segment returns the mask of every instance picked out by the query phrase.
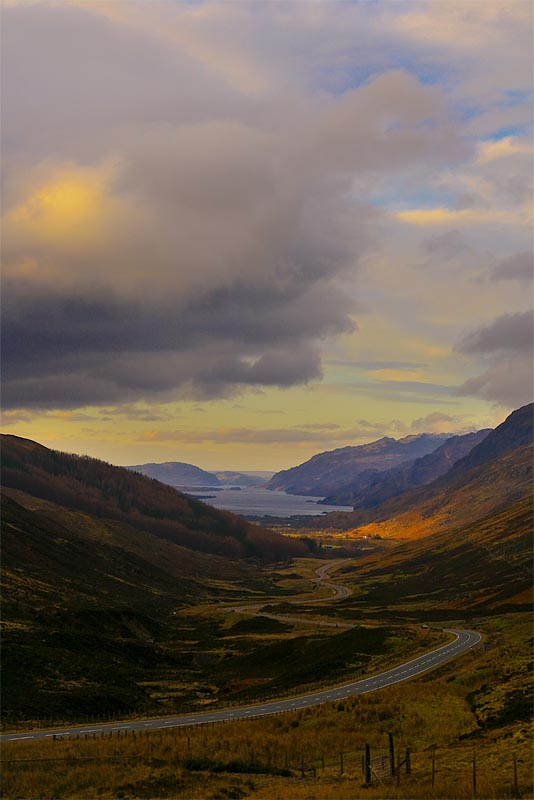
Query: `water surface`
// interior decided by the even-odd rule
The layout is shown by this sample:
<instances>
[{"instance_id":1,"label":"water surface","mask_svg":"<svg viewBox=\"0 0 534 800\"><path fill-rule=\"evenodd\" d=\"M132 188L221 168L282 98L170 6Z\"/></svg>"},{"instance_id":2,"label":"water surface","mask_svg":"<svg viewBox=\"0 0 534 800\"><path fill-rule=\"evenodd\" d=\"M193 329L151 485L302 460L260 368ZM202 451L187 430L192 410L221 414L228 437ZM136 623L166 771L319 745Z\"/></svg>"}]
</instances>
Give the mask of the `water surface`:
<instances>
[{"instance_id":1,"label":"water surface","mask_svg":"<svg viewBox=\"0 0 534 800\"><path fill-rule=\"evenodd\" d=\"M322 514L334 511L352 511L352 506L340 506L320 505L316 503L323 498L288 494L278 491L270 491L266 489L251 487L238 490L227 488L214 491L210 488L194 490L189 489L188 493L201 498L204 502L217 508L230 511L245 516L256 516L261 517L267 515L274 517L285 517Z\"/></svg>"}]
</instances>

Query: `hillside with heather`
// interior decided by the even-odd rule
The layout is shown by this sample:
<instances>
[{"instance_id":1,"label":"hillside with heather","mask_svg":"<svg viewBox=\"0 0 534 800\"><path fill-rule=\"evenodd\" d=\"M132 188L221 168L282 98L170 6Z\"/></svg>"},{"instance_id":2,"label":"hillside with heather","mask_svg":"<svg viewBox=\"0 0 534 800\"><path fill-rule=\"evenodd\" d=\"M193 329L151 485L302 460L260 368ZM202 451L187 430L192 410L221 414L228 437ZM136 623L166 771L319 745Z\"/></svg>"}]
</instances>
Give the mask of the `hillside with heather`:
<instances>
[{"instance_id":1,"label":"hillside with heather","mask_svg":"<svg viewBox=\"0 0 534 800\"><path fill-rule=\"evenodd\" d=\"M179 670L180 634L172 612L192 604L260 589L264 585L254 564L196 552L117 521L104 521L10 489L2 496L2 572L3 660L2 707L4 716L99 713L147 705L151 694L142 683L157 673L162 676Z\"/></svg>"},{"instance_id":2,"label":"hillside with heather","mask_svg":"<svg viewBox=\"0 0 534 800\"><path fill-rule=\"evenodd\" d=\"M401 618L423 613L431 619L445 619L455 616L502 613L531 610L533 597L531 551L533 502L530 494L520 499L510 502L468 524L462 524L452 529L444 525L429 535L406 541L380 556L364 558L356 566L344 569L345 577L357 586L357 597L344 603L346 609L370 611L374 606L378 615L395 612Z\"/></svg>"},{"instance_id":3,"label":"hillside with heather","mask_svg":"<svg viewBox=\"0 0 534 800\"><path fill-rule=\"evenodd\" d=\"M40 716L76 717L82 714L123 713L132 707L158 709L158 684L174 686L180 674L184 689L175 691L185 702L195 697L195 681L205 678L204 655L214 635L202 617L177 618L178 611L200 605L265 593L272 585L260 566L310 553L302 541L272 532L193 500L156 481L100 461L60 453L19 437L2 437L2 505L3 715L8 718Z\"/></svg>"},{"instance_id":4,"label":"hillside with heather","mask_svg":"<svg viewBox=\"0 0 534 800\"><path fill-rule=\"evenodd\" d=\"M182 494L169 486L125 468L116 467L96 459L62 453L47 448L33 441L10 435L2 435L2 478L4 487L15 489L71 509L87 513L97 518L121 522L192 550L237 558L256 558L263 561L276 561L308 553L303 542L286 539L276 533L249 523L244 519L227 512L220 511Z\"/></svg>"}]
</instances>

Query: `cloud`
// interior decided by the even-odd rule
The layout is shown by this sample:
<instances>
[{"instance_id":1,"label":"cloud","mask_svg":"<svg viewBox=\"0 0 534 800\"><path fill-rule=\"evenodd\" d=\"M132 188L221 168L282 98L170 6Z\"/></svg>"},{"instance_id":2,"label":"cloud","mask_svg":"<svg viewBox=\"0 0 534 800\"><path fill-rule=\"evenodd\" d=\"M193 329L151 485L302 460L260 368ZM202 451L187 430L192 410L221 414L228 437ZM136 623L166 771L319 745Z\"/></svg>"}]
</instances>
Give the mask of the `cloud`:
<instances>
[{"instance_id":1,"label":"cloud","mask_svg":"<svg viewBox=\"0 0 534 800\"><path fill-rule=\"evenodd\" d=\"M503 407L514 409L526 404L532 402L534 378L531 358L523 358L517 356L492 362L485 372L478 376L469 379L458 389L458 394L462 396L477 396Z\"/></svg>"},{"instance_id":2,"label":"cloud","mask_svg":"<svg viewBox=\"0 0 534 800\"><path fill-rule=\"evenodd\" d=\"M496 404L510 408L516 408L532 401L534 390L533 344L533 324L532 313L528 311L502 315L489 324L473 331L463 337L457 346L458 351L470 354L481 354L485 357L486 369L479 375L468 379L458 390L459 395L479 396Z\"/></svg>"},{"instance_id":3,"label":"cloud","mask_svg":"<svg viewBox=\"0 0 534 800\"><path fill-rule=\"evenodd\" d=\"M321 379L323 353L335 337L357 330L354 318L361 306L357 277L360 261L390 218L376 196L387 186L390 205L403 225L388 223L401 263L403 243L418 228L455 226L426 240L426 251L444 260L462 257L464 233L475 226L483 238L494 223L512 228L511 239L528 220L528 139L522 133L478 146L461 135L477 123L481 127L523 121L526 113L510 92L523 91L529 63L525 14L517 5L473 11L463 3L435 4L332 4L109 3L11 3L4 13L4 276L4 402L12 408L68 409L91 404L127 404L134 420L136 403L161 403L177 398L215 399L266 386L287 387ZM431 389L432 384L374 381L345 390L396 402L448 403L450 390ZM356 370L427 370L421 348L395 351L398 360L380 361L372 347L359 349L370 360L351 362ZM387 277L371 299L372 310L385 316L395 304L407 316L395 284L407 283L401 269L388 268ZM411 187L414 209L398 207L399 188ZM430 326L414 318L412 336L420 344ZM515 263L492 273L496 279L525 271ZM432 287L416 299L432 315Z\"/></svg>"},{"instance_id":4,"label":"cloud","mask_svg":"<svg viewBox=\"0 0 534 800\"><path fill-rule=\"evenodd\" d=\"M531 143L519 140L510 136L493 141L484 142L480 145L477 159L478 163L483 164L502 158L508 158L511 156L526 156L531 159L534 154L534 149Z\"/></svg>"},{"instance_id":5,"label":"cloud","mask_svg":"<svg viewBox=\"0 0 534 800\"><path fill-rule=\"evenodd\" d=\"M483 208L468 208L454 209L443 207L425 208L394 212L394 218L400 221L411 225L426 226L458 224L469 225L515 225L522 226L529 223L525 211L519 215L515 212L507 209Z\"/></svg>"},{"instance_id":6,"label":"cloud","mask_svg":"<svg viewBox=\"0 0 534 800\"><path fill-rule=\"evenodd\" d=\"M532 353L533 345L533 317L531 311L505 314L499 317L489 324L476 329L467 334L461 339L456 348L459 352L489 354L509 351L528 354Z\"/></svg>"},{"instance_id":7,"label":"cloud","mask_svg":"<svg viewBox=\"0 0 534 800\"><path fill-rule=\"evenodd\" d=\"M6 427L20 423L20 422L27 423L31 422L32 416L29 411L25 410L13 409L15 410L7 410L3 411L1 417L2 425Z\"/></svg>"},{"instance_id":8,"label":"cloud","mask_svg":"<svg viewBox=\"0 0 534 800\"><path fill-rule=\"evenodd\" d=\"M455 404L453 398L457 390L457 386L418 381L384 380L368 380L359 382L338 382L320 386L318 390L332 395L338 394L343 395L361 395L377 401L413 404L448 405Z\"/></svg>"},{"instance_id":9,"label":"cloud","mask_svg":"<svg viewBox=\"0 0 534 800\"><path fill-rule=\"evenodd\" d=\"M350 445L356 442L369 441L374 435L378 438L384 435L384 424L358 423L357 427L343 429L336 425L302 425L298 427L270 429L223 427L215 429L193 430L153 430L144 432L140 437L141 442L162 442L186 444L198 444L209 443L225 445L232 444L277 444L312 445L316 443L326 448L330 446ZM388 430L391 424L387 423Z\"/></svg>"},{"instance_id":10,"label":"cloud","mask_svg":"<svg viewBox=\"0 0 534 800\"><path fill-rule=\"evenodd\" d=\"M185 445L198 445L207 443L224 445L235 444L290 444L301 446L317 444L325 449L371 442L386 436L397 438L416 433L428 432L433 433L461 433L474 430L474 425L468 424L462 416L445 414L441 412L433 412L425 417L413 420L410 425L397 419L382 421L357 420L354 426L348 428L333 424L304 424L289 428L262 429L241 427L223 427L214 429L194 430L149 430L140 435L139 440L144 442L159 443L173 443Z\"/></svg>"},{"instance_id":11,"label":"cloud","mask_svg":"<svg viewBox=\"0 0 534 800\"><path fill-rule=\"evenodd\" d=\"M99 417L100 421L112 421L117 417L131 421L148 422L155 422L175 420L180 416L176 411L164 410L155 405L148 407L141 407L133 403L124 403L119 406L99 409Z\"/></svg>"},{"instance_id":12,"label":"cloud","mask_svg":"<svg viewBox=\"0 0 534 800\"><path fill-rule=\"evenodd\" d=\"M268 81L261 56L248 84L244 76L253 52L245 49L232 56L233 27L217 7L162 9L162 18L145 8L132 8L126 19L119 6L73 5L12 7L6 10L5 146L10 158L5 190L3 347L4 401L7 407L68 408L88 405L167 401L176 397L207 399L230 396L248 387L299 385L321 378L323 342L355 329L356 297L344 287L352 282L379 211L353 194L354 176L405 173L411 166L447 164L463 156L466 149L449 124L444 93L403 70L388 70L342 92L318 95L301 86L283 87L276 69ZM257 11L238 7L230 11L259 36Z\"/></svg>"},{"instance_id":13,"label":"cloud","mask_svg":"<svg viewBox=\"0 0 534 800\"><path fill-rule=\"evenodd\" d=\"M439 412L432 412L424 417L412 420L410 430L416 433L428 432L433 433L449 433L454 434L465 433L476 429L472 424L466 424L464 418L458 415L450 415Z\"/></svg>"},{"instance_id":14,"label":"cloud","mask_svg":"<svg viewBox=\"0 0 534 800\"><path fill-rule=\"evenodd\" d=\"M332 443L337 441L350 442L356 434L351 430L333 431L329 428L315 430L302 427L298 428L267 429L249 428L232 428L206 429L199 431L189 431L177 430L173 431L161 430L147 431L141 435L140 440L151 442L175 442L185 444L193 444L212 443L226 445L231 444L281 444Z\"/></svg>"},{"instance_id":15,"label":"cloud","mask_svg":"<svg viewBox=\"0 0 534 800\"><path fill-rule=\"evenodd\" d=\"M448 260L456 258L472 251L465 237L460 231L454 229L441 234L436 235L428 238L423 241L423 249L428 253Z\"/></svg>"},{"instance_id":16,"label":"cloud","mask_svg":"<svg viewBox=\"0 0 534 800\"><path fill-rule=\"evenodd\" d=\"M534 255L532 251L523 251L509 256L501 260L492 270L492 277L497 280L513 280L532 281L533 275Z\"/></svg>"},{"instance_id":17,"label":"cloud","mask_svg":"<svg viewBox=\"0 0 534 800\"><path fill-rule=\"evenodd\" d=\"M428 370L430 365L419 362L395 361L358 361L334 359L327 359L324 365L354 367L352 368L368 371L397 370L401 371Z\"/></svg>"}]
</instances>

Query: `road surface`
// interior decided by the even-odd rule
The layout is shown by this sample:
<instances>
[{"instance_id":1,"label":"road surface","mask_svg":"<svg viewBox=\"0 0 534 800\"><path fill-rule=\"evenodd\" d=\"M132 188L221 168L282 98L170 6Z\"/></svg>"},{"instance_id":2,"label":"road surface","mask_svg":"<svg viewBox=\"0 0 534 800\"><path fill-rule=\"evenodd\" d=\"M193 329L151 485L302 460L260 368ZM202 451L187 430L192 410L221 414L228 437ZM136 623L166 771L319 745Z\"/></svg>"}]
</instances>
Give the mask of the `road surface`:
<instances>
[{"instance_id":1,"label":"road surface","mask_svg":"<svg viewBox=\"0 0 534 800\"><path fill-rule=\"evenodd\" d=\"M156 719L145 721L134 721L101 725L69 726L43 731L29 731L22 733L12 733L1 735L0 741L36 740L59 735L74 737L81 735L114 731L144 731L205 724L240 719L249 719L306 708L324 703L343 700L355 695L364 694L411 679L441 665L478 645L481 638L478 633L470 631L446 629L446 632L454 634L455 640L436 649L384 672L366 678L329 689L283 700L231 709Z\"/></svg>"},{"instance_id":2,"label":"road surface","mask_svg":"<svg viewBox=\"0 0 534 800\"><path fill-rule=\"evenodd\" d=\"M316 570L316 578L311 579L314 583L331 588L334 593L333 597L312 600L302 599L290 600L282 599L272 600L258 604L248 604L229 607L225 611L254 615L259 615L284 621L323 627L351 628L355 625L342 620L330 621L323 619L308 619L303 616L292 616L277 614L261 610L270 605L279 603L310 606L323 604L332 600L342 599L350 596L351 592L349 588L328 581L330 571L340 564L347 562L343 558L323 565Z\"/></svg>"},{"instance_id":3,"label":"road surface","mask_svg":"<svg viewBox=\"0 0 534 800\"><path fill-rule=\"evenodd\" d=\"M477 646L481 639L479 634L472 631L445 629L447 633L454 635L454 640L420 656L383 672L336 687L286 699L218 711L180 715L149 720L128 721L105 724L93 724L82 726L66 726L45 730L8 733L0 736L0 742L38 740L56 736L75 737L120 731L125 732L168 729L243 719L250 719L297 710L330 702L340 701L356 695L369 693L416 677L453 659ZM319 568L317 581L336 590L335 599L349 596L348 588L325 582L328 571L339 562L334 562ZM235 611L257 614L262 605L233 607ZM322 623L331 625L337 623Z\"/></svg>"}]
</instances>

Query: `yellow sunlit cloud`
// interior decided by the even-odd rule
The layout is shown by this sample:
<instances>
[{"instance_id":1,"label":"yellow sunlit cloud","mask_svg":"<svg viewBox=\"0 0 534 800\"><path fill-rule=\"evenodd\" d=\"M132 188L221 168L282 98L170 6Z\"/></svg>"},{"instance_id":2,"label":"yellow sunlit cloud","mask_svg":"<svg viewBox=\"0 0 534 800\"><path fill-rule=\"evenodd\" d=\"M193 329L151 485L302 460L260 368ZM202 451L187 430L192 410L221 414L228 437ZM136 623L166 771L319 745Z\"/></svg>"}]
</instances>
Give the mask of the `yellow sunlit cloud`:
<instances>
[{"instance_id":1,"label":"yellow sunlit cloud","mask_svg":"<svg viewBox=\"0 0 534 800\"><path fill-rule=\"evenodd\" d=\"M442 207L398 211L393 214L394 218L401 222L419 226L430 225L443 225L469 223L474 224L488 224L521 225L528 224L525 214L514 211L494 209L450 209Z\"/></svg>"},{"instance_id":2,"label":"yellow sunlit cloud","mask_svg":"<svg viewBox=\"0 0 534 800\"><path fill-rule=\"evenodd\" d=\"M92 170L74 168L60 171L53 179L37 188L24 202L6 214L5 225L20 232L45 241L60 241L83 236L92 232L101 214L102 204L106 192L110 169L109 166L102 169Z\"/></svg>"},{"instance_id":3,"label":"yellow sunlit cloud","mask_svg":"<svg viewBox=\"0 0 534 800\"><path fill-rule=\"evenodd\" d=\"M482 142L479 147L477 161L481 164L487 163L502 158L519 155L533 156L534 148L529 142L522 142L512 137L506 137L496 141Z\"/></svg>"}]
</instances>

